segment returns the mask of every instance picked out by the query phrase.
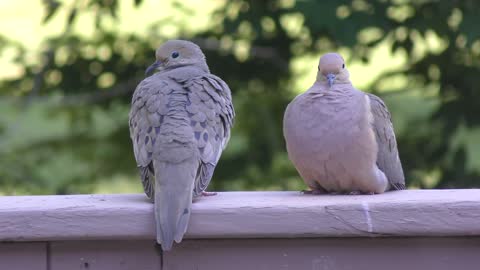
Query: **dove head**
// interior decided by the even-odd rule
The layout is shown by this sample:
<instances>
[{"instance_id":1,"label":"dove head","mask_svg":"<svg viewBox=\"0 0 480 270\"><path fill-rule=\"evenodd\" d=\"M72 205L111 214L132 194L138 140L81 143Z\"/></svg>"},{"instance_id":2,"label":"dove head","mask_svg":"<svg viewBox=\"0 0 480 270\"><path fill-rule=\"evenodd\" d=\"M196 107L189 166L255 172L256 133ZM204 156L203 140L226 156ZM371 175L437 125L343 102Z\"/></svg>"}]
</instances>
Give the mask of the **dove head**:
<instances>
[{"instance_id":1,"label":"dove head","mask_svg":"<svg viewBox=\"0 0 480 270\"><path fill-rule=\"evenodd\" d=\"M345 66L345 62L343 58L339 54L335 53L327 53L321 57L318 68L317 81L323 82L327 82L330 88L336 83L342 83L349 82L349 75L348 71Z\"/></svg>"},{"instance_id":2,"label":"dove head","mask_svg":"<svg viewBox=\"0 0 480 270\"><path fill-rule=\"evenodd\" d=\"M174 69L179 67L190 66L196 66L208 72L209 70L206 61L205 56L198 45L189 41L181 40L169 40L160 46L156 51L156 60L151 66L147 68L145 75L148 76L157 70L161 72L161 71Z\"/></svg>"}]
</instances>

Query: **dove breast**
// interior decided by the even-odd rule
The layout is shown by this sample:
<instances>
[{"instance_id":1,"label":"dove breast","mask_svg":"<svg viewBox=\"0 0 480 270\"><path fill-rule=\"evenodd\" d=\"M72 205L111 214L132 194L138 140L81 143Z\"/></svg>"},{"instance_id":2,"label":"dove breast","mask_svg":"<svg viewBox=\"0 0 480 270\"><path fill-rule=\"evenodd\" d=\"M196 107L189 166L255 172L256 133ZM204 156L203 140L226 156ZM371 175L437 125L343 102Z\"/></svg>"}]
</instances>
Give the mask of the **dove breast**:
<instances>
[{"instance_id":1,"label":"dove breast","mask_svg":"<svg viewBox=\"0 0 480 270\"><path fill-rule=\"evenodd\" d=\"M375 180L375 165L378 147L372 127L373 117L370 111L369 99L363 92L356 90L341 91L342 85L337 85L335 91L322 90L317 92L316 83L308 91L294 99L287 108L284 120L284 132L289 157L308 186L313 189L322 188L330 192L355 191L362 191L367 192L376 191ZM345 85L346 89L352 85Z\"/></svg>"}]
</instances>

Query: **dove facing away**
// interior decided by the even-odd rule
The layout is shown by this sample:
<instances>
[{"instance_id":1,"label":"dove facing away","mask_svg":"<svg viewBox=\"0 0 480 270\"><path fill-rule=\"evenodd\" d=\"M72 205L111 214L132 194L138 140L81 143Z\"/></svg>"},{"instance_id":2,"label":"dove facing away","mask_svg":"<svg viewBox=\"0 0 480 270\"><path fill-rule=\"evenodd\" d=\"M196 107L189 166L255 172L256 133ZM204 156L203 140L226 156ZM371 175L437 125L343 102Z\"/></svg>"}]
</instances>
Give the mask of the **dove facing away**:
<instances>
[{"instance_id":1,"label":"dove facing away","mask_svg":"<svg viewBox=\"0 0 480 270\"><path fill-rule=\"evenodd\" d=\"M316 81L306 92L296 97L287 107L284 117L283 130L289 157L304 181L311 189L313 194L330 193L357 193L372 194L381 193L392 189L396 190L405 189L405 181L402 166L400 161L393 127L390 114L384 102L375 95L365 93L354 88L351 84L344 60L338 53L328 53L321 57L318 68Z\"/></svg>"},{"instance_id":2,"label":"dove facing away","mask_svg":"<svg viewBox=\"0 0 480 270\"><path fill-rule=\"evenodd\" d=\"M146 76L158 70L158 72L140 82L133 95L129 120L130 135L137 164L145 193L154 203L157 243L161 245L163 250L171 250L174 241L180 243L189 223L192 199L203 194L211 180L216 165L230 138L230 130L233 124L234 112L230 89L222 79L210 73L204 54L196 44L182 40L168 40L156 50L156 61L146 70Z\"/></svg>"}]
</instances>

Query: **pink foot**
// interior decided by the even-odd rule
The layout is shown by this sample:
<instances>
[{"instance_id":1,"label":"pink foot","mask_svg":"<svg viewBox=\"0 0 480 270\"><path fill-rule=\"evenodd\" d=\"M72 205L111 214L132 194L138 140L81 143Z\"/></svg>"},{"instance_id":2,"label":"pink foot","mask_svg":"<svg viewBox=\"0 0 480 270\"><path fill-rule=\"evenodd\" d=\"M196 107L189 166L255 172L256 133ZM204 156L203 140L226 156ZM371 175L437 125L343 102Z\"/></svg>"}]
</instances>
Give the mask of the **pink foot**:
<instances>
[{"instance_id":1,"label":"pink foot","mask_svg":"<svg viewBox=\"0 0 480 270\"><path fill-rule=\"evenodd\" d=\"M213 196L217 195L217 192L209 192L203 191L202 194L202 196Z\"/></svg>"}]
</instances>

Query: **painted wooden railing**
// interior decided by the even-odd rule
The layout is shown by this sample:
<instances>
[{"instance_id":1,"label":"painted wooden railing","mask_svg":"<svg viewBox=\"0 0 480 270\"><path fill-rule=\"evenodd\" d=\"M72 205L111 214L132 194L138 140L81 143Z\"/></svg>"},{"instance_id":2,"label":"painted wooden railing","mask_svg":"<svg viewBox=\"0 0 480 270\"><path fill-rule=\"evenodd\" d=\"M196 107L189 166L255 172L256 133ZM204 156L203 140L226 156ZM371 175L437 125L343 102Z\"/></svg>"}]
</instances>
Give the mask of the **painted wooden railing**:
<instances>
[{"instance_id":1,"label":"painted wooden railing","mask_svg":"<svg viewBox=\"0 0 480 270\"><path fill-rule=\"evenodd\" d=\"M414 190L391 192L380 195L343 196L339 195L304 195L299 192L222 192L215 196L201 198L194 202L189 229L183 242L174 246L173 251L164 253L164 269L313 269L317 270L336 269L402 269L480 269L480 190ZM161 257L154 245L154 230L153 207L143 194L126 195L17 196L0 197L0 270L20 269L33 270L107 269L160 269Z\"/></svg>"}]
</instances>

